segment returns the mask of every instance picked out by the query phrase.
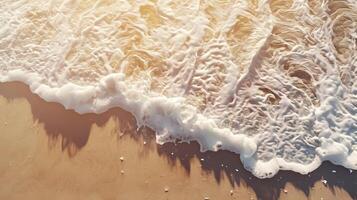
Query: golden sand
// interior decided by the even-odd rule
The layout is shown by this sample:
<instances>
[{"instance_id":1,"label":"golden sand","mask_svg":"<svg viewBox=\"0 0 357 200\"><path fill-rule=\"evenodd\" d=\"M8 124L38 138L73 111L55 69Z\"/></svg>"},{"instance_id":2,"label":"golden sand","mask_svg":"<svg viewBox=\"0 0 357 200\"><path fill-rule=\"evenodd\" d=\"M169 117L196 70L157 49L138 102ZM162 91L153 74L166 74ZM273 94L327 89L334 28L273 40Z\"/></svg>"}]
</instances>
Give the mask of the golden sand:
<instances>
[{"instance_id":1,"label":"golden sand","mask_svg":"<svg viewBox=\"0 0 357 200\"><path fill-rule=\"evenodd\" d=\"M31 94L27 86L19 83L0 84L0 199L84 199L88 200L107 199L148 199L159 200L206 199L264 199L353 199L357 196L353 188L356 181L356 173L348 174L347 170L340 167L324 165L309 176L304 176L289 172L279 173L274 179L262 180L253 177L249 172L245 171L239 162L238 156L228 152L208 153L200 153L196 144L183 144L179 145L167 144L162 146L155 143L154 134L148 130L144 129L136 130L134 118L128 113L119 109L112 110L100 115L88 114L82 115L66 110L58 104L45 102L35 95ZM332 176L342 176L326 186L320 181L325 174ZM324 171L337 168L336 175ZM350 182L338 185L339 181Z\"/></svg>"}]
</instances>

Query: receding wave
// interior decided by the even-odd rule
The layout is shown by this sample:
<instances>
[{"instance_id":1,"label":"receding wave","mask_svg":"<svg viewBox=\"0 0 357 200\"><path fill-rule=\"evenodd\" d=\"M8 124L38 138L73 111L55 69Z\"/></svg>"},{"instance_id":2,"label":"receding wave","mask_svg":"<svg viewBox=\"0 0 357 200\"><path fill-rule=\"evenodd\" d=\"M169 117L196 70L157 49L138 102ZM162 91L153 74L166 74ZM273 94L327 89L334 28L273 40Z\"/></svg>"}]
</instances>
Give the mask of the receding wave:
<instances>
[{"instance_id":1,"label":"receding wave","mask_svg":"<svg viewBox=\"0 0 357 200\"><path fill-rule=\"evenodd\" d=\"M291 170L304 174L313 171L325 160L357 170L357 5L355 0L249 0L245 1L211 0L200 1L158 0L1 0L0 5L0 82L21 81L29 85L32 91L48 101L57 102L80 113L101 113L112 107L121 107L132 113L140 126L147 126L155 130L158 144L173 141L199 141L202 151L227 150L238 153L246 168L259 178L273 177L279 170Z\"/></svg>"}]
</instances>

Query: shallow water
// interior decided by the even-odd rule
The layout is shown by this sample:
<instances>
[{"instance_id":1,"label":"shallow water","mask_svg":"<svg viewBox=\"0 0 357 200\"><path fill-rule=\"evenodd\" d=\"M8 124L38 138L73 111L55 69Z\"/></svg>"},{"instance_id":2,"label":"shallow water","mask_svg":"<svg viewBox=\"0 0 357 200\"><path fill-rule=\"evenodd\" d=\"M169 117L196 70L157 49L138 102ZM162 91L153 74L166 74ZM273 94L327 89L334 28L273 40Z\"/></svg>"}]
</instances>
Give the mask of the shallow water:
<instances>
[{"instance_id":1,"label":"shallow water","mask_svg":"<svg viewBox=\"0 0 357 200\"><path fill-rule=\"evenodd\" d=\"M176 1L60 0L1 0L0 8L0 82L21 81L29 85L32 91L48 101L57 102L80 113L101 113L112 107L121 107L134 114L139 125L145 125L155 130L158 144L176 140L185 141L199 141L202 151L223 149L238 153L245 167L259 178L271 177L281 169L294 171L305 174L314 170L325 160L357 170L357 5L355 0L332 1L306 0L270 0L230 1L226 0L208 1Z\"/></svg>"}]
</instances>

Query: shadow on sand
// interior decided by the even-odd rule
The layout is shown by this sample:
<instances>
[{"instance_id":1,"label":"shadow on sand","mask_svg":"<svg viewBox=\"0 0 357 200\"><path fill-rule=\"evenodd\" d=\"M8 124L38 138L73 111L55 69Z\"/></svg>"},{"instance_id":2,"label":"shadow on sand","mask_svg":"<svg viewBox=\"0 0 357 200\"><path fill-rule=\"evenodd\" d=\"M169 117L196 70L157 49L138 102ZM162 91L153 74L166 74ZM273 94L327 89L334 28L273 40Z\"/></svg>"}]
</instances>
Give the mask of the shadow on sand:
<instances>
[{"instance_id":1,"label":"shadow on sand","mask_svg":"<svg viewBox=\"0 0 357 200\"><path fill-rule=\"evenodd\" d=\"M167 158L169 165L176 165L178 162L184 168L189 176L190 172L190 167L192 159L199 159L202 166L202 170L208 173L213 173L215 178L218 183L222 180L223 175L226 174L232 186L239 185L243 182L254 190L258 199L271 200L279 199L281 192L287 183L291 183L297 188L304 192L306 196L309 196L310 191L314 184L322 179L327 180L327 186L333 193L336 188L340 188L346 191L350 195L352 199L357 199L357 172L349 170L343 167L334 165L328 162L324 162L318 169L308 175L301 175L293 172L283 171L279 172L275 177L263 180L255 178L251 173L245 170L239 159L239 155L226 151L200 153L199 146L195 141L191 143L181 143L177 144L171 143L167 143L156 147L158 154ZM81 115L71 110L66 110L61 104L47 102L31 92L29 88L25 84L17 82L0 84L0 96L4 97L9 101L19 98L25 98L30 103L33 116L35 121L43 125L51 142L61 142L63 151L73 156L85 146L88 140L92 125L104 126L110 118L114 118L120 124L118 133L127 134L136 140L142 137L151 144L154 143L155 135L152 131L146 128L137 129L134 117L129 113L119 108L111 109L103 114L85 114Z\"/></svg>"}]
</instances>

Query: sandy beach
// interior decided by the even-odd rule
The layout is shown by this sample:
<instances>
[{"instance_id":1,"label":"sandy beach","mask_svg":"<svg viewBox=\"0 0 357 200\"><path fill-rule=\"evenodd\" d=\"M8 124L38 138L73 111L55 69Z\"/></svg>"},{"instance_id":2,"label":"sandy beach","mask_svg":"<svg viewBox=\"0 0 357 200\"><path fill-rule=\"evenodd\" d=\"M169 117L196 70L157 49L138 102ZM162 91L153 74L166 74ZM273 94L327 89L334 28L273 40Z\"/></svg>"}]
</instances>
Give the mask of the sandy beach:
<instances>
[{"instance_id":1,"label":"sandy beach","mask_svg":"<svg viewBox=\"0 0 357 200\"><path fill-rule=\"evenodd\" d=\"M1 0L0 5L0 200L44 199L67 200L227 200L231 199L266 200L292 199L327 200L357 200L357 0L248 0L238 1L216 0L195 1L161 0Z\"/></svg>"},{"instance_id":2,"label":"sandy beach","mask_svg":"<svg viewBox=\"0 0 357 200\"><path fill-rule=\"evenodd\" d=\"M106 199L191 199L304 199L357 199L357 173L328 163L323 164L319 169L310 174L305 176L290 172L281 172L273 178L261 180L254 177L242 167L238 155L225 151L200 153L198 143L156 145L155 136L150 130L143 128L137 129L134 118L128 113L120 109L113 109L100 115L90 114L80 115L72 111L66 110L59 104L46 102L30 92L29 88L23 83L13 83L0 84L0 199L89 199L93 200ZM326 185L321 180L327 180Z\"/></svg>"}]
</instances>

